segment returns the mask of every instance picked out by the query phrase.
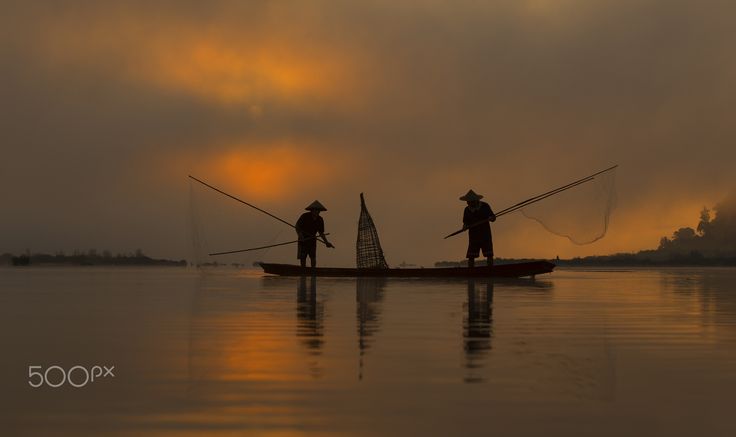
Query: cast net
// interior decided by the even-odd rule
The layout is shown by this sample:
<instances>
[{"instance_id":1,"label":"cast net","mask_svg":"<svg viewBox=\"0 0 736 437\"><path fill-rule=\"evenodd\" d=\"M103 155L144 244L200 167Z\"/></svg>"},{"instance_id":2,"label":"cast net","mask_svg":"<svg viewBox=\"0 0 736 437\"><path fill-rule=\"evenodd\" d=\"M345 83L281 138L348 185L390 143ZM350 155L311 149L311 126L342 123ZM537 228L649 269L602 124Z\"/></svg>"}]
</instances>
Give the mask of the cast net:
<instances>
[{"instance_id":1,"label":"cast net","mask_svg":"<svg viewBox=\"0 0 736 437\"><path fill-rule=\"evenodd\" d=\"M361 211L358 226L358 234L356 248L356 264L358 268L378 268L385 269L389 267L384 257L383 251L381 247L377 231L373 220L366 207L363 193L360 194L361 204Z\"/></svg>"},{"instance_id":2,"label":"cast net","mask_svg":"<svg viewBox=\"0 0 736 437\"><path fill-rule=\"evenodd\" d=\"M608 228L611 214L616 205L616 196L615 183L616 167L612 167L595 175L576 182L569 188L553 194L541 201L526 205L519 208L524 216L538 222L548 231L556 235L567 238L572 242L579 245L590 244L604 237Z\"/></svg>"},{"instance_id":3,"label":"cast net","mask_svg":"<svg viewBox=\"0 0 736 437\"><path fill-rule=\"evenodd\" d=\"M189 178L189 243L191 264L200 267L231 265L249 267L269 257L282 259L295 258L296 245L292 244L273 247L268 247L274 244L298 238L292 228L262 213L244 205ZM258 204L273 211L280 211L277 202L260 199ZM244 251L237 250L260 247L264 249ZM236 251L227 255L219 252Z\"/></svg>"}]
</instances>

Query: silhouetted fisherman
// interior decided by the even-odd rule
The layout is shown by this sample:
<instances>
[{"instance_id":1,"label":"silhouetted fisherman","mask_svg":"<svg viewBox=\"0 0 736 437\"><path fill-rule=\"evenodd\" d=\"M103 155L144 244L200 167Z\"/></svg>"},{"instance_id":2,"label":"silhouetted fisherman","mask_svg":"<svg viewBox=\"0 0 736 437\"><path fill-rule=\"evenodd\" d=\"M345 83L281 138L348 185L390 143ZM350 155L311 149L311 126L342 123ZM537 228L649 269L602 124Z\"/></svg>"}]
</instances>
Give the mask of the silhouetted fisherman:
<instances>
[{"instance_id":1,"label":"silhouetted fisherman","mask_svg":"<svg viewBox=\"0 0 736 437\"><path fill-rule=\"evenodd\" d=\"M326 211L326 209L319 201L315 200L312 204L305 208L308 212L302 214L299 218L295 226L299 238L297 258L299 259L302 267L306 267L306 257L310 256L311 267L316 267L316 257L317 233L328 248L335 248L326 238L324 231L324 221L320 214L321 211Z\"/></svg>"},{"instance_id":2,"label":"silhouetted fisherman","mask_svg":"<svg viewBox=\"0 0 736 437\"><path fill-rule=\"evenodd\" d=\"M495 221L496 217L488 203L479 201L484 196L476 194L472 189L459 199L467 202L463 217L463 227L468 229L469 243L467 251L468 267L474 267L475 258L479 256L481 250L486 258L489 267L493 265L493 247L491 230L489 221Z\"/></svg>"}]
</instances>

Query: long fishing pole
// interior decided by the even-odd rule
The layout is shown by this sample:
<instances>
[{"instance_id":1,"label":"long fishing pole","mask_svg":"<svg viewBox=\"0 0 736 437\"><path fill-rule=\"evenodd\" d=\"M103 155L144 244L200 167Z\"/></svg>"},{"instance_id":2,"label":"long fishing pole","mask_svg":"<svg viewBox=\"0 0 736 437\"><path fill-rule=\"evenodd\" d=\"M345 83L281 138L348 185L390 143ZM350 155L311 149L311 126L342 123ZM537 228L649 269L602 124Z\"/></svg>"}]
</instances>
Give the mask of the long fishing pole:
<instances>
[{"instance_id":1,"label":"long fishing pole","mask_svg":"<svg viewBox=\"0 0 736 437\"><path fill-rule=\"evenodd\" d=\"M572 188L576 186L592 180L592 178L587 178L582 180L578 181L548 192L528 199L522 202L520 202L499 212L494 214L496 218L515 211L531 204ZM481 225L491 220L489 219L483 219L472 224L444 237L446 239L463 232L469 229Z\"/></svg>"},{"instance_id":2,"label":"long fishing pole","mask_svg":"<svg viewBox=\"0 0 736 437\"><path fill-rule=\"evenodd\" d=\"M296 243L303 241L314 239L318 239L318 241L322 241L316 237L310 237L301 240L299 239L291 241L279 243L263 246L245 249L221 252L211 253L207 255L214 256L221 255L238 253L259 250L281 246ZM326 233L325 236L330 234Z\"/></svg>"},{"instance_id":3,"label":"long fishing pole","mask_svg":"<svg viewBox=\"0 0 736 437\"><path fill-rule=\"evenodd\" d=\"M511 206L499 212L496 216L507 213L531 203L541 200L552 195L568 189L593 180L598 175L618 167L618 164L603 170L570 183L530 198L524 201Z\"/></svg>"},{"instance_id":4,"label":"long fishing pole","mask_svg":"<svg viewBox=\"0 0 736 437\"><path fill-rule=\"evenodd\" d=\"M520 202L497 213L496 216L502 215L534 202L558 193L565 190L589 181L594 179L597 176L607 171L609 171L617 167L618 165L613 166L589 176L580 179L563 186L562 186Z\"/></svg>"},{"instance_id":5,"label":"long fishing pole","mask_svg":"<svg viewBox=\"0 0 736 437\"><path fill-rule=\"evenodd\" d=\"M527 201L521 202L517 204L496 213L496 217L501 216L505 214L513 212L526 206L532 204L559 193L575 187L582 184L593 180L593 178L589 178L564 187L529 199Z\"/></svg>"},{"instance_id":6,"label":"long fishing pole","mask_svg":"<svg viewBox=\"0 0 736 437\"><path fill-rule=\"evenodd\" d=\"M213 190L218 192L239 202L248 206L269 216L295 229L295 225L288 222L278 217L273 214L245 201L227 193L189 174L188 177Z\"/></svg>"},{"instance_id":7,"label":"long fishing pole","mask_svg":"<svg viewBox=\"0 0 736 437\"><path fill-rule=\"evenodd\" d=\"M592 180L597 176L618 167L618 164L588 176L536 196L535 196L511 206L495 214L495 218L513 212L524 207L542 200ZM445 239L461 233L471 228L490 221L490 219L484 219L484 220L474 223L467 227L465 227L444 237Z\"/></svg>"},{"instance_id":8,"label":"long fishing pole","mask_svg":"<svg viewBox=\"0 0 736 437\"><path fill-rule=\"evenodd\" d=\"M296 229L296 226L280 218L273 214L245 201L223 191L189 174L188 177L213 190L228 197L248 206L273 218L295 229ZM319 239L316 240L326 245L326 243Z\"/></svg>"},{"instance_id":9,"label":"long fishing pole","mask_svg":"<svg viewBox=\"0 0 736 437\"><path fill-rule=\"evenodd\" d=\"M538 195L515 204L503 210L499 211L496 215L502 215L524 206L542 199L543 198L550 196L574 187L581 184L585 183L593 179L593 177L589 177L574 182L539 195Z\"/></svg>"}]
</instances>

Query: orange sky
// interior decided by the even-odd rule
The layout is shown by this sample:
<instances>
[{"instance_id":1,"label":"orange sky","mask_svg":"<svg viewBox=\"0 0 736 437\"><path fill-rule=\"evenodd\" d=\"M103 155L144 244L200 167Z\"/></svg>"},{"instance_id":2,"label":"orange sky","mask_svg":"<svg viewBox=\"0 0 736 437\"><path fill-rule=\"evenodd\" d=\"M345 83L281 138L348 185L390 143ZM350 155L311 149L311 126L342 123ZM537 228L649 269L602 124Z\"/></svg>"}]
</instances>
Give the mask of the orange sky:
<instances>
[{"instance_id":1,"label":"orange sky","mask_svg":"<svg viewBox=\"0 0 736 437\"><path fill-rule=\"evenodd\" d=\"M14 5L2 20L7 43L3 49L7 95L4 113L6 155L17 165L3 173L2 190L15 206L0 221L16 231L0 243L0 252L141 248L155 255L177 257L186 252L184 223L187 212L187 174L195 174L254 202L260 202L295 221L303 206L318 198L329 207L325 217L338 249L325 253L325 262L352 263L360 191L365 191L390 263L415 262L427 265L437 260L462 258L464 238L445 241L440 238L458 227L463 205L456 199L470 187L484 194L496 210L618 162L616 207L607 237L589 246L576 246L517 214L494 226L497 256L562 257L648 249L681 226L695 226L700 208L716 204L732 190L735 130L727 114L736 94L732 80L736 65L727 42L733 39L734 28L721 18L728 13L685 4L599 2L530 0L409 6L393 2L351 3L312 2L287 5L210 2L206 5L139 4L35 7ZM87 211L95 225L83 224L72 211ZM35 232L42 217L54 217L53 224ZM20 188L8 189L18 178L30 181ZM258 245L261 231L255 230L251 243ZM106 231L110 224L120 231L115 236Z\"/></svg>"}]
</instances>

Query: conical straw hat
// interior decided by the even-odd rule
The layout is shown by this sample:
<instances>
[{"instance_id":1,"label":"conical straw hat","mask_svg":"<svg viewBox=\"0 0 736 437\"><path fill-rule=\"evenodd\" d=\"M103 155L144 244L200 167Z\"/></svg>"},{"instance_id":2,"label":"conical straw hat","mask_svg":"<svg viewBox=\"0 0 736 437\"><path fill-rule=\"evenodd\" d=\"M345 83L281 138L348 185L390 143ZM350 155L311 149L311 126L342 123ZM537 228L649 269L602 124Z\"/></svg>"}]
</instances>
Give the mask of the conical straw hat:
<instances>
[{"instance_id":1,"label":"conical straw hat","mask_svg":"<svg viewBox=\"0 0 736 437\"><path fill-rule=\"evenodd\" d=\"M479 200L483 198L483 196L476 193L471 189L463 196L459 198L462 201L470 201Z\"/></svg>"},{"instance_id":2,"label":"conical straw hat","mask_svg":"<svg viewBox=\"0 0 736 437\"><path fill-rule=\"evenodd\" d=\"M317 200L315 200L315 201L305 208L305 210L310 210L327 211L327 209Z\"/></svg>"}]
</instances>

